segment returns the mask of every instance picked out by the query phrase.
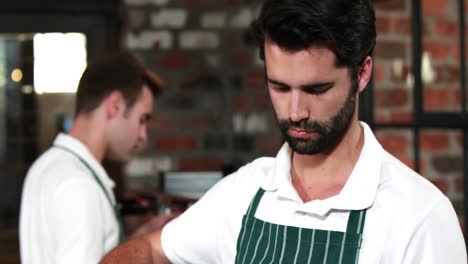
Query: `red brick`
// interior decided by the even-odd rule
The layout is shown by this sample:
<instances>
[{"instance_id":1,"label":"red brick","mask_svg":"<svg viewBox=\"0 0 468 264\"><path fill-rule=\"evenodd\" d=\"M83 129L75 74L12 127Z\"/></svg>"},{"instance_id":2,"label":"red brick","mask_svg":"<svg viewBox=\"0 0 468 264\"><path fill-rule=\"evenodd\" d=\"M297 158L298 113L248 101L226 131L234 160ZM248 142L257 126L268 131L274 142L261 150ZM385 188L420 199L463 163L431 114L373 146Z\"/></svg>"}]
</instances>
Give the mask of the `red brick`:
<instances>
[{"instance_id":1,"label":"red brick","mask_svg":"<svg viewBox=\"0 0 468 264\"><path fill-rule=\"evenodd\" d=\"M376 83L380 83L385 81L386 79L386 73L390 67L386 65L381 63L376 62L374 66L374 82Z\"/></svg>"},{"instance_id":2,"label":"red brick","mask_svg":"<svg viewBox=\"0 0 468 264\"><path fill-rule=\"evenodd\" d=\"M253 108L253 104L252 97L247 95L235 95L233 99L233 107L236 112L250 112Z\"/></svg>"},{"instance_id":3,"label":"red brick","mask_svg":"<svg viewBox=\"0 0 468 264\"><path fill-rule=\"evenodd\" d=\"M468 17L468 0L465 0L465 5L464 3L465 7L465 13Z\"/></svg>"},{"instance_id":4,"label":"red brick","mask_svg":"<svg viewBox=\"0 0 468 264\"><path fill-rule=\"evenodd\" d=\"M442 152L440 153L436 153L439 155L433 155L430 159L431 165L434 169L435 171L440 173L444 175L451 173L460 173L460 175L463 171L464 164L463 162L463 158L458 154L459 155L450 154L447 152Z\"/></svg>"},{"instance_id":5,"label":"red brick","mask_svg":"<svg viewBox=\"0 0 468 264\"><path fill-rule=\"evenodd\" d=\"M463 135L459 133L457 133L455 137L456 137L456 139L457 145L462 146L463 144Z\"/></svg>"},{"instance_id":6,"label":"red brick","mask_svg":"<svg viewBox=\"0 0 468 264\"><path fill-rule=\"evenodd\" d=\"M178 137L174 136L175 137L160 137L155 140L155 143L156 151L191 151L196 149L196 141L194 137L186 136L182 136Z\"/></svg>"},{"instance_id":7,"label":"red brick","mask_svg":"<svg viewBox=\"0 0 468 264\"><path fill-rule=\"evenodd\" d=\"M411 67L407 64L403 64L401 76L396 76L396 72L392 71L392 80L396 81L405 82L408 75L411 71Z\"/></svg>"},{"instance_id":8,"label":"red brick","mask_svg":"<svg viewBox=\"0 0 468 264\"><path fill-rule=\"evenodd\" d=\"M445 44L438 41L428 41L423 44L424 48L424 51L427 51L430 55L431 58L434 59L444 60L448 58L451 47L449 44Z\"/></svg>"},{"instance_id":9,"label":"red brick","mask_svg":"<svg viewBox=\"0 0 468 264\"><path fill-rule=\"evenodd\" d=\"M444 16L447 15L448 11L448 0L422 0L421 3L423 16L426 15Z\"/></svg>"},{"instance_id":10,"label":"red brick","mask_svg":"<svg viewBox=\"0 0 468 264\"><path fill-rule=\"evenodd\" d=\"M381 114L383 113L379 113L377 114L376 114L374 118L376 123L386 123L390 121L387 115Z\"/></svg>"},{"instance_id":11,"label":"red brick","mask_svg":"<svg viewBox=\"0 0 468 264\"><path fill-rule=\"evenodd\" d=\"M182 81L181 83L183 87L192 86L193 86L193 83L195 83L200 80L201 76L202 75L195 73L191 73L193 74L188 74L184 76Z\"/></svg>"},{"instance_id":12,"label":"red brick","mask_svg":"<svg viewBox=\"0 0 468 264\"><path fill-rule=\"evenodd\" d=\"M390 40L381 40L383 41L378 41L375 48L375 56L378 58L390 59L401 58L406 58L406 48L405 44L400 41Z\"/></svg>"},{"instance_id":13,"label":"red brick","mask_svg":"<svg viewBox=\"0 0 468 264\"><path fill-rule=\"evenodd\" d=\"M180 163L180 169L183 171L202 171L221 170L222 166L223 163L221 159L217 158L209 157L197 157L195 158L186 158L181 160Z\"/></svg>"},{"instance_id":14,"label":"red brick","mask_svg":"<svg viewBox=\"0 0 468 264\"><path fill-rule=\"evenodd\" d=\"M440 37L458 39L459 37L460 32L459 30L458 21L453 21L446 19L438 19L435 23L435 30Z\"/></svg>"},{"instance_id":15,"label":"red brick","mask_svg":"<svg viewBox=\"0 0 468 264\"><path fill-rule=\"evenodd\" d=\"M377 90L376 93L376 106L379 107L398 107L406 105L408 102L408 92L410 92L406 89L386 89L384 90Z\"/></svg>"},{"instance_id":16,"label":"red brick","mask_svg":"<svg viewBox=\"0 0 468 264\"><path fill-rule=\"evenodd\" d=\"M272 136L262 137L258 137L256 141L256 151L257 151L263 155L271 156L275 156L280 147L281 142L281 138L279 135L276 137Z\"/></svg>"},{"instance_id":17,"label":"red brick","mask_svg":"<svg viewBox=\"0 0 468 264\"><path fill-rule=\"evenodd\" d=\"M444 133L434 132L423 132L425 133L421 133L420 144L421 142L421 149L424 151L442 151L448 149L449 143L449 138L448 134Z\"/></svg>"},{"instance_id":18,"label":"red brick","mask_svg":"<svg viewBox=\"0 0 468 264\"><path fill-rule=\"evenodd\" d=\"M268 93L263 93L265 94L259 94L255 96L255 104L258 110L259 109L271 109L271 101Z\"/></svg>"},{"instance_id":19,"label":"red brick","mask_svg":"<svg viewBox=\"0 0 468 264\"><path fill-rule=\"evenodd\" d=\"M448 191L448 184L446 179L442 178L438 178L438 179L431 180L431 181L442 193L446 194Z\"/></svg>"},{"instance_id":20,"label":"red brick","mask_svg":"<svg viewBox=\"0 0 468 264\"><path fill-rule=\"evenodd\" d=\"M183 131L190 130L200 131L207 130L216 129L220 129L222 126L219 121L214 118L207 115L201 114L202 115L180 117L180 120L179 125L180 123L180 127Z\"/></svg>"},{"instance_id":21,"label":"red brick","mask_svg":"<svg viewBox=\"0 0 468 264\"><path fill-rule=\"evenodd\" d=\"M158 64L158 67L166 68L171 69L186 69L192 66L192 58L190 54L185 52L175 51L171 52L168 52L164 53L160 59Z\"/></svg>"},{"instance_id":22,"label":"red brick","mask_svg":"<svg viewBox=\"0 0 468 264\"><path fill-rule=\"evenodd\" d=\"M450 106L451 106L452 100L452 92L447 90L443 90L426 88L424 90L423 99L424 103L424 107L426 110L435 109L446 108Z\"/></svg>"},{"instance_id":23,"label":"red brick","mask_svg":"<svg viewBox=\"0 0 468 264\"><path fill-rule=\"evenodd\" d=\"M411 35L412 31L412 22L411 18L405 18L407 17L403 18L398 18L392 19L392 23L391 30L396 33L402 35L407 36Z\"/></svg>"},{"instance_id":24,"label":"red brick","mask_svg":"<svg viewBox=\"0 0 468 264\"><path fill-rule=\"evenodd\" d=\"M413 120L413 113L411 112L392 112L390 119L391 119L391 122L396 123L411 123Z\"/></svg>"},{"instance_id":25,"label":"red brick","mask_svg":"<svg viewBox=\"0 0 468 264\"><path fill-rule=\"evenodd\" d=\"M464 181L463 177L457 177L454 179L455 191L458 193L464 193Z\"/></svg>"},{"instance_id":26,"label":"red brick","mask_svg":"<svg viewBox=\"0 0 468 264\"><path fill-rule=\"evenodd\" d=\"M460 74L460 70L458 66L452 65L443 65L441 66L435 67L436 75L437 76L436 81L438 83L442 82L447 83L453 83L460 82L461 78Z\"/></svg>"},{"instance_id":27,"label":"red brick","mask_svg":"<svg viewBox=\"0 0 468 264\"><path fill-rule=\"evenodd\" d=\"M172 129L174 127L173 126L172 122L168 119L159 115L155 115L151 120L148 127L148 130L153 132L156 133L163 131L168 131Z\"/></svg>"},{"instance_id":28,"label":"red brick","mask_svg":"<svg viewBox=\"0 0 468 264\"><path fill-rule=\"evenodd\" d=\"M405 164L405 165L414 170L415 168L414 159L404 154L400 154L395 157L398 159Z\"/></svg>"},{"instance_id":29,"label":"red brick","mask_svg":"<svg viewBox=\"0 0 468 264\"><path fill-rule=\"evenodd\" d=\"M378 34L387 33L390 31L390 20L388 17L378 16L376 18L376 30Z\"/></svg>"},{"instance_id":30,"label":"red brick","mask_svg":"<svg viewBox=\"0 0 468 264\"><path fill-rule=\"evenodd\" d=\"M265 75L264 71L254 71L246 73L245 78L245 88L264 88L265 86Z\"/></svg>"},{"instance_id":31,"label":"red brick","mask_svg":"<svg viewBox=\"0 0 468 264\"><path fill-rule=\"evenodd\" d=\"M381 0L379 1L374 1L374 6L376 10L386 10L390 11L405 10L407 1L401 0Z\"/></svg>"},{"instance_id":32,"label":"red brick","mask_svg":"<svg viewBox=\"0 0 468 264\"><path fill-rule=\"evenodd\" d=\"M246 51L242 52L240 52L236 54L233 58L233 64L238 66L245 67L252 66L253 64L253 56L252 52Z\"/></svg>"},{"instance_id":33,"label":"red brick","mask_svg":"<svg viewBox=\"0 0 468 264\"><path fill-rule=\"evenodd\" d=\"M453 45L450 49L449 56L456 61L459 61L461 52L460 53L460 49L458 45Z\"/></svg>"},{"instance_id":34,"label":"red brick","mask_svg":"<svg viewBox=\"0 0 468 264\"><path fill-rule=\"evenodd\" d=\"M393 154L396 155L399 153L404 153L408 144L405 136L399 135L379 135L377 137L382 146L388 151Z\"/></svg>"}]
</instances>

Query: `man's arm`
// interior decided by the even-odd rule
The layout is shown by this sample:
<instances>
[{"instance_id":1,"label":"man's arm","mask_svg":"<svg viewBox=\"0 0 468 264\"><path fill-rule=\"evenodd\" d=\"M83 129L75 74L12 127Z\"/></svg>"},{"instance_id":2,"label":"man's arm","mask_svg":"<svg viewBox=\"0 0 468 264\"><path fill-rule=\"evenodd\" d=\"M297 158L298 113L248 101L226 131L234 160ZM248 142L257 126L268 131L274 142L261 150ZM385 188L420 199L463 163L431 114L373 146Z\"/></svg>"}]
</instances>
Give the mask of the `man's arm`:
<instances>
[{"instance_id":1,"label":"man's arm","mask_svg":"<svg viewBox=\"0 0 468 264\"><path fill-rule=\"evenodd\" d=\"M163 264L170 263L163 251L161 243L161 230L157 231L138 239L133 239L117 247L110 252L102 259L101 264L124 264L128 263L149 264Z\"/></svg>"},{"instance_id":2,"label":"man's arm","mask_svg":"<svg viewBox=\"0 0 468 264\"><path fill-rule=\"evenodd\" d=\"M152 233L161 229L169 222L181 214L178 212L176 213L164 213L154 216L148 221L142 225L131 235L129 239L135 239L140 238L148 234Z\"/></svg>"}]
</instances>

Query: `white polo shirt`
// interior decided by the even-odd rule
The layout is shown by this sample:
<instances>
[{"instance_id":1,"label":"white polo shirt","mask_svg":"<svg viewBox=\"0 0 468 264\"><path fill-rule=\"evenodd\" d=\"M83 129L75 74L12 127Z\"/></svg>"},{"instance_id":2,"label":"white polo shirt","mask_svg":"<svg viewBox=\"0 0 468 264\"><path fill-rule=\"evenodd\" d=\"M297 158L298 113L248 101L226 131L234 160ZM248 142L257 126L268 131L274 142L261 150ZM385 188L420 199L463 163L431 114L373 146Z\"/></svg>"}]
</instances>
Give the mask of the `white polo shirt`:
<instances>
[{"instance_id":1,"label":"white polo shirt","mask_svg":"<svg viewBox=\"0 0 468 264\"><path fill-rule=\"evenodd\" d=\"M112 208L103 191L88 168L73 154L57 147L52 147L36 160L29 170L25 180L22 196L20 218L20 246L22 263L46 264L63 263L71 264L98 263L102 256L118 244L119 228ZM82 143L69 135L59 134L53 144L70 149L86 161L95 172L103 184L113 203L115 203L113 192L114 182L109 178L101 164L97 161Z\"/></svg>"},{"instance_id":2,"label":"white polo shirt","mask_svg":"<svg viewBox=\"0 0 468 264\"><path fill-rule=\"evenodd\" d=\"M262 220L277 224L315 229L330 230L345 232L350 210L367 209L362 245L358 263L372 264L379 263L423 263L427 264L438 263L467 263L465 244L457 216L450 202L436 187L385 151L377 141L369 127L361 122L364 132L365 142L359 158L346 184L339 194L330 198L303 203L292 185L290 175L291 151L287 144L283 145L276 158L260 158L245 166L222 180L182 215L164 227L162 234L162 247L172 263L234 263L236 252L236 243L241 226L242 218L255 194L260 187L266 190L256 212L256 217Z\"/></svg>"}]
</instances>

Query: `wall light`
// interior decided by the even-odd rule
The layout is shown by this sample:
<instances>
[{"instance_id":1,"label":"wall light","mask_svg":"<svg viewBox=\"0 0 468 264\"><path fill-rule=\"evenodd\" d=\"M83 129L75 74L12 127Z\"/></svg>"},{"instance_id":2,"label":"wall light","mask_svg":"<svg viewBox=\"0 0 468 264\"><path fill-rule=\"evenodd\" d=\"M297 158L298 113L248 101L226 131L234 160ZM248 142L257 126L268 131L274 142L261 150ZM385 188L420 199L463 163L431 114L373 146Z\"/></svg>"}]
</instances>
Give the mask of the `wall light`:
<instances>
[{"instance_id":1,"label":"wall light","mask_svg":"<svg viewBox=\"0 0 468 264\"><path fill-rule=\"evenodd\" d=\"M21 70L17 68L13 70L11 74L11 79L15 82L20 82L22 80L23 76L23 74Z\"/></svg>"}]
</instances>

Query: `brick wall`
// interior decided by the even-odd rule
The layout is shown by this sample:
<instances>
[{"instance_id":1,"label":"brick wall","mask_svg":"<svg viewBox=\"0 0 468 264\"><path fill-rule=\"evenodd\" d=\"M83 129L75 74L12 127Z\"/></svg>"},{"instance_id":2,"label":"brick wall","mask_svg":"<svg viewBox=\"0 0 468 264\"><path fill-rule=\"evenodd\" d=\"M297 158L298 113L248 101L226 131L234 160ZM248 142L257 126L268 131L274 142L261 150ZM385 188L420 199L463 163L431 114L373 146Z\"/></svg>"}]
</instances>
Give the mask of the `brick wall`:
<instances>
[{"instance_id":1,"label":"brick wall","mask_svg":"<svg viewBox=\"0 0 468 264\"><path fill-rule=\"evenodd\" d=\"M203 0L194 1L185 0L161 1L126 0L127 24L123 38L124 45L141 57L157 72L166 78L169 86L155 108L156 115L150 126L150 141L143 156L155 158L156 170L219 170L225 165L239 166L261 155L275 155L280 145L280 139L264 83L263 67L257 57L257 51L247 29L255 14L257 5L252 1L228 0ZM130 187L143 187L153 179L143 179L129 179ZM160 160L164 160L162 167Z\"/></svg>"},{"instance_id":2,"label":"brick wall","mask_svg":"<svg viewBox=\"0 0 468 264\"><path fill-rule=\"evenodd\" d=\"M414 79L411 73L412 40L411 17L411 2L407 0L383 1L376 4L378 36L377 46L375 54L375 97L374 106L376 123L411 123L413 119L413 83ZM422 0L423 53L422 70L422 78L424 87L423 96L424 110L428 112L454 112L461 111L460 89L461 85L460 58L458 10L457 1L441 0ZM458 214L462 217L464 208L462 130L422 129L419 138L421 152L420 161L421 173L432 182L444 193L450 198ZM376 134L384 147L408 165L414 168L414 135L410 129L379 129Z\"/></svg>"},{"instance_id":3,"label":"brick wall","mask_svg":"<svg viewBox=\"0 0 468 264\"><path fill-rule=\"evenodd\" d=\"M155 108L156 116L151 125L150 140L144 156L153 157L159 169L184 170L216 170L226 163L244 163L263 155L275 155L281 142L264 84L263 66L257 57L257 50L247 32L248 25L255 15L258 1L223 0L126 0L127 26L123 39L124 45L140 56L156 71L167 79L169 87ZM375 55L375 122L386 122L407 123L412 121L413 108L411 67L412 39L410 0L394 0L376 2L378 40ZM426 87L424 101L427 111L461 110L459 95L460 82L457 15L455 1L443 0L422 0L424 19L424 79ZM463 210L463 171L461 133L457 131L426 130L421 133L421 154L422 173L451 198L460 214ZM413 135L410 130L380 129L377 134L384 147L411 166L415 166L412 147ZM134 178L128 182L130 186L138 181Z\"/></svg>"}]
</instances>

